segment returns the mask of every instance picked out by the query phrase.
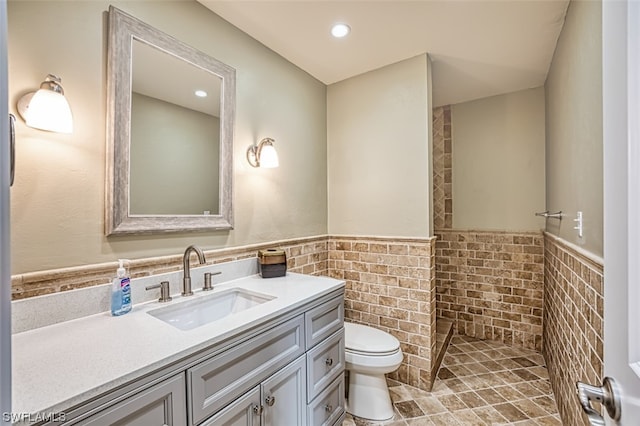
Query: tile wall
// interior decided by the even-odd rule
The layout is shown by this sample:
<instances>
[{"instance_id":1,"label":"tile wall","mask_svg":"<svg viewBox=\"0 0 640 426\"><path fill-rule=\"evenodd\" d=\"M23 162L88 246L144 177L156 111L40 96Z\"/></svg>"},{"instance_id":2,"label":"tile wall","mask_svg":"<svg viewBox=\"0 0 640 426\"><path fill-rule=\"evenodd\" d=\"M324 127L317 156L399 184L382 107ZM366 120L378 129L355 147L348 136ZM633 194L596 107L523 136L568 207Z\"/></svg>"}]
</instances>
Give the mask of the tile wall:
<instances>
[{"instance_id":1,"label":"tile wall","mask_svg":"<svg viewBox=\"0 0 640 426\"><path fill-rule=\"evenodd\" d=\"M543 293L543 236L539 233L520 233L485 231L440 230L436 232L436 293L437 317L453 319L458 334L484 339L496 340L512 346L538 350L542 349Z\"/></svg>"},{"instance_id":2,"label":"tile wall","mask_svg":"<svg viewBox=\"0 0 640 426\"><path fill-rule=\"evenodd\" d=\"M331 237L329 241L329 276L346 280L345 316L347 320L372 326L387 331L399 339L405 357L401 367L389 376L404 383L425 390L430 390L434 381L436 372L432 367L435 356L436 339L435 314L435 238L411 239L364 237Z\"/></svg>"},{"instance_id":3,"label":"tile wall","mask_svg":"<svg viewBox=\"0 0 640 426\"><path fill-rule=\"evenodd\" d=\"M545 251L544 270L545 283L544 290L544 345L543 350L560 415L564 424L568 425L589 424L580 407L575 388L576 380L592 384L601 384L603 377L603 261L546 232L544 238Z\"/></svg>"},{"instance_id":4,"label":"tile wall","mask_svg":"<svg viewBox=\"0 0 640 426\"><path fill-rule=\"evenodd\" d=\"M443 229L451 229L453 220L452 177L452 153L451 120L451 110L449 105L433 109L433 203L434 227L436 230Z\"/></svg>"},{"instance_id":5,"label":"tile wall","mask_svg":"<svg viewBox=\"0 0 640 426\"><path fill-rule=\"evenodd\" d=\"M338 237L323 236L267 243L229 249L205 251L207 263L212 264L247 258L256 257L258 250L271 247L283 248L287 253L288 271L317 275L326 275L346 280L346 315L349 320L374 326L390 332L400 340L405 356L405 361L393 378L407 384L429 390L435 378L436 371L432 371L431 364L435 356L435 238L411 239L364 237ZM90 265L17 275L12 277L12 294L14 300L110 282L117 265L116 261L104 264ZM133 278L178 270L182 269L182 255L133 260L126 265Z\"/></svg>"},{"instance_id":6,"label":"tile wall","mask_svg":"<svg viewBox=\"0 0 640 426\"><path fill-rule=\"evenodd\" d=\"M19 299L108 283L113 279L113 274L117 267L117 262L89 265L28 273L12 276L12 299ZM226 249L205 251L207 263L212 264L253 257L257 257L258 250L274 247L284 249L287 255L288 271L317 275L327 275L328 245L328 240L326 236L287 240ZM182 255L166 256L133 260L125 264L130 275L133 278L175 271L182 269ZM192 265L196 257L192 254Z\"/></svg>"}]
</instances>

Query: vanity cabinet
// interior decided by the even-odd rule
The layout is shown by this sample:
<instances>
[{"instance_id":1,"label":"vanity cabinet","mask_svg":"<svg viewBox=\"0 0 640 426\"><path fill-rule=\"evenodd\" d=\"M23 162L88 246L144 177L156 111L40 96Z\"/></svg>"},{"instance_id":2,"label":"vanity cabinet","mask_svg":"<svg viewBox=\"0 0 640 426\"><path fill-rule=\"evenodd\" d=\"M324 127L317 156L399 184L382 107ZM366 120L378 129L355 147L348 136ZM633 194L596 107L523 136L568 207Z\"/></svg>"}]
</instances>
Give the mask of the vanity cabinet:
<instances>
[{"instance_id":1,"label":"vanity cabinet","mask_svg":"<svg viewBox=\"0 0 640 426\"><path fill-rule=\"evenodd\" d=\"M340 423L344 415L344 382L345 352L343 308L343 297L338 297L324 303L244 343L226 351L190 369L187 374L191 398L189 406L192 411L190 426L236 425L289 426L330 426ZM271 372L276 372L256 386L250 387ZM213 412L217 413L200 424L202 417ZM289 361L299 355L294 362Z\"/></svg>"},{"instance_id":2,"label":"vanity cabinet","mask_svg":"<svg viewBox=\"0 0 640 426\"><path fill-rule=\"evenodd\" d=\"M233 401L245 392L291 362L304 353L304 315L298 316L234 347L212 357L187 370L190 420L191 426L195 426Z\"/></svg>"},{"instance_id":3,"label":"vanity cabinet","mask_svg":"<svg viewBox=\"0 0 640 426\"><path fill-rule=\"evenodd\" d=\"M162 368L144 378L124 385L118 389L70 409L66 424L76 425L197 426L239 425L246 426L339 426L345 416L344 405L345 390L344 379L345 357L343 291L336 292L245 330L229 336L225 343L218 343Z\"/></svg>"},{"instance_id":4,"label":"vanity cabinet","mask_svg":"<svg viewBox=\"0 0 640 426\"><path fill-rule=\"evenodd\" d=\"M301 426L307 425L307 407L305 395L306 367L306 357L302 356L287 367L276 373L259 385L255 387L206 421L200 426L216 426L220 425L237 426L259 425L266 426L296 425Z\"/></svg>"},{"instance_id":5,"label":"vanity cabinet","mask_svg":"<svg viewBox=\"0 0 640 426\"><path fill-rule=\"evenodd\" d=\"M129 398L87 419L83 424L94 426L104 426L117 424L118 426L149 425L186 426L186 405L184 372L164 381Z\"/></svg>"}]
</instances>

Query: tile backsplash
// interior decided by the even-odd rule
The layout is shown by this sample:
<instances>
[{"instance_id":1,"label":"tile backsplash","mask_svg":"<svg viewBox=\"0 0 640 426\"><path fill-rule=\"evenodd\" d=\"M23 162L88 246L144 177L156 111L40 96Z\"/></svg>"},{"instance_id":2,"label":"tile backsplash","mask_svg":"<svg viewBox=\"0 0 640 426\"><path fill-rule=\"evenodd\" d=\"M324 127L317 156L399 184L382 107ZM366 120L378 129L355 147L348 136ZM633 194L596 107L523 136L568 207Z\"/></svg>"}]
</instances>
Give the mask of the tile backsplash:
<instances>
[{"instance_id":1,"label":"tile backsplash","mask_svg":"<svg viewBox=\"0 0 640 426\"><path fill-rule=\"evenodd\" d=\"M36 296L110 283L118 265L117 261L99 264L88 265L28 273L12 276L12 299L16 300ZM278 241L232 248L205 251L207 264L215 264L249 258L256 258L258 250L274 247L284 249L287 255L288 271L317 275L327 275L327 248L328 240L326 236L304 238ZM177 271L182 270L182 255L176 255L132 260L124 263L131 278L135 278Z\"/></svg>"}]
</instances>

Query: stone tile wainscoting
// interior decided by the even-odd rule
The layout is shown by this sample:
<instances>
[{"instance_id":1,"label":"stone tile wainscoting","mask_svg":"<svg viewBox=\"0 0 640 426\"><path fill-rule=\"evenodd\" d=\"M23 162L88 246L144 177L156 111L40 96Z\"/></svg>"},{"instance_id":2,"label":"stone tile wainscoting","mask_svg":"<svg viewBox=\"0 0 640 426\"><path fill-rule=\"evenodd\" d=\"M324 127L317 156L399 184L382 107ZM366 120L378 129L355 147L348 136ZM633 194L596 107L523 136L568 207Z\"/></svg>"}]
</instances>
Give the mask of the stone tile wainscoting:
<instances>
[{"instance_id":1,"label":"stone tile wainscoting","mask_svg":"<svg viewBox=\"0 0 640 426\"><path fill-rule=\"evenodd\" d=\"M388 377L424 390L430 390L434 381L436 372L432 367L434 363L436 342L435 281L435 238L413 239L344 236L329 238L329 276L346 280L345 316L347 320L372 326L388 332L399 339L404 356L404 360L400 368Z\"/></svg>"},{"instance_id":2,"label":"stone tile wainscoting","mask_svg":"<svg viewBox=\"0 0 640 426\"><path fill-rule=\"evenodd\" d=\"M319 236L297 239L276 241L240 247L205 251L208 264L212 264L256 257L258 250L273 247L284 249L287 255L288 271L334 277L346 280L346 315L349 320L374 326L392 333L400 340L405 356L405 362L392 378L429 391L434 380L436 372L432 367L436 343L435 334L435 238L415 239L344 237ZM110 283L118 262L105 263L21 274L12 277L12 296L14 300L80 288ZM182 255L159 257L133 260L125 263L130 274L133 278L176 271L182 269Z\"/></svg>"},{"instance_id":3,"label":"stone tile wainscoting","mask_svg":"<svg viewBox=\"0 0 640 426\"><path fill-rule=\"evenodd\" d=\"M545 254L544 319L544 342L543 353L546 360L552 387L554 392L563 424L569 425L588 424L587 418L582 411L575 390L576 380L599 385L603 380L603 260L586 252L567 242L550 234L544 233Z\"/></svg>"},{"instance_id":4,"label":"stone tile wainscoting","mask_svg":"<svg viewBox=\"0 0 640 426\"><path fill-rule=\"evenodd\" d=\"M436 245L437 317L454 320L458 334L484 339L496 340L509 345L542 351L543 265L543 236L539 233L521 233L481 231L441 230L436 232L437 240Z\"/></svg>"},{"instance_id":5,"label":"stone tile wainscoting","mask_svg":"<svg viewBox=\"0 0 640 426\"><path fill-rule=\"evenodd\" d=\"M19 299L108 283L113 279L113 275L118 265L116 262L98 264L27 273L12 276L12 299ZM287 255L288 271L316 275L327 275L328 245L328 236L323 236L298 239L286 240L225 249L205 251L207 264L213 264L248 258L257 257L258 250L274 247L284 249ZM182 270L182 255L167 256L132 260L124 263L131 277L134 278Z\"/></svg>"}]
</instances>

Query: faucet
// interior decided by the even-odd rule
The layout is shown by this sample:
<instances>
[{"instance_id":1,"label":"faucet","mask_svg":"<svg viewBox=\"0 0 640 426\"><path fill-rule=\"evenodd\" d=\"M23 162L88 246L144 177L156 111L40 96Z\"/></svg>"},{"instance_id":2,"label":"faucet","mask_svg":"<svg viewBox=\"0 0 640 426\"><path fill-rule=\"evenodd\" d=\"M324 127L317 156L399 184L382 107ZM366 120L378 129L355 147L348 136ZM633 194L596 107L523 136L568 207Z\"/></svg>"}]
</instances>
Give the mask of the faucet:
<instances>
[{"instance_id":1,"label":"faucet","mask_svg":"<svg viewBox=\"0 0 640 426\"><path fill-rule=\"evenodd\" d=\"M183 296L190 296L194 294L191 288L190 263L189 263L191 251L195 251L198 256L199 262L201 264L205 264L206 260L204 254L201 249L194 245L190 245L185 251L183 258L183 269L184 273L183 282L183 290L181 294Z\"/></svg>"}]
</instances>

